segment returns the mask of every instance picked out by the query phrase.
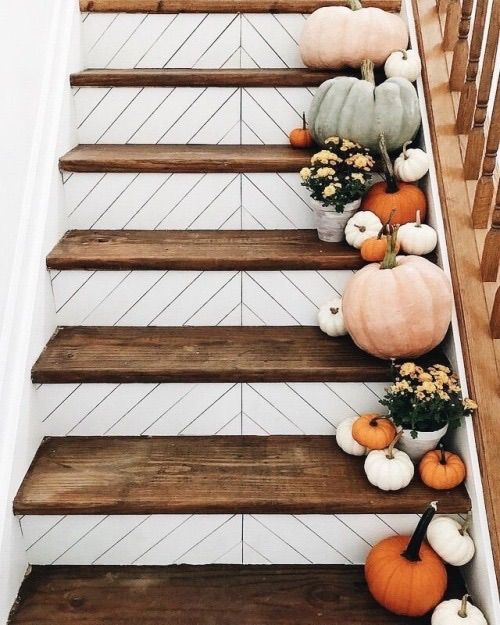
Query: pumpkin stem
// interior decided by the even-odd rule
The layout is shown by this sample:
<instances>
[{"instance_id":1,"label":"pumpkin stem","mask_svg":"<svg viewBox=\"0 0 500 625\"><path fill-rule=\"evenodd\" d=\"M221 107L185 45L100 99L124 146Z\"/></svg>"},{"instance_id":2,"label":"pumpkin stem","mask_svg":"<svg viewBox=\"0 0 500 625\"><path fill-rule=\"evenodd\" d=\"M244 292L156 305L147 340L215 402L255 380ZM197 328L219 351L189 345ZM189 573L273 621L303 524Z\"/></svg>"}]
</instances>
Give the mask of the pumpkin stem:
<instances>
[{"instance_id":1,"label":"pumpkin stem","mask_svg":"<svg viewBox=\"0 0 500 625\"><path fill-rule=\"evenodd\" d=\"M333 316L334 315L338 314L339 310L339 308L330 307L330 312L331 312Z\"/></svg>"},{"instance_id":2,"label":"pumpkin stem","mask_svg":"<svg viewBox=\"0 0 500 625\"><path fill-rule=\"evenodd\" d=\"M402 152L404 160L408 160L409 158L408 152L407 149L408 146L411 145L412 141L408 141L403 144L403 152Z\"/></svg>"},{"instance_id":3,"label":"pumpkin stem","mask_svg":"<svg viewBox=\"0 0 500 625\"><path fill-rule=\"evenodd\" d=\"M408 58L407 51L403 49L398 50L401 52L402 56L402 60L408 60ZM409 143L411 143L410 141Z\"/></svg>"},{"instance_id":4,"label":"pumpkin stem","mask_svg":"<svg viewBox=\"0 0 500 625\"><path fill-rule=\"evenodd\" d=\"M400 432L398 432L392 441L387 449L386 458L391 460L395 458L394 457L393 451L395 446L400 439L403 433L402 429Z\"/></svg>"},{"instance_id":5,"label":"pumpkin stem","mask_svg":"<svg viewBox=\"0 0 500 625\"><path fill-rule=\"evenodd\" d=\"M445 452L444 447L445 446L441 443L439 446L440 454L440 458L439 462L441 465L445 465L447 464Z\"/></svg>"},{"instance_id":6,"label":"pumpkin stem","mask_svg":"<svg viewBox=\"0 0 500 625\"><path fill-rule=\"evenodd\" d=\"M362 8L362 4L360 0L349 0L349 5L351 9L351 10L355 11L360 9Z\"/></svg>"},{"instance_id":7,"label":"pumpkin stem","mask_svg":"<svg viewBox=\"0 0 500 625\"><path fill-rule=\"evenodd\" d=\"M389 420L390 418L390 416L386 415L377 415L370 420L369 425L373 427L375 427L378 425L377 421L380 420Z\"/></svg>"},{"instance_id":8,"label":"pumpkin stem","mask_svg":"<svg viewBox=\"0 0 500 625\"><path fill-rule=\"evenodd\" d=\"M467 605L469 596L470 595L466 594L462 597L460 608L458 612L458 616L462 618L467 618L468 614L467 613Z\"/></svg>"},{"instance_id":9,"label":"pumpkin stem","mask_svg":"<svg viewBox=\"0 0 500 625\"><path fill-rule=\"evenodd\" d=\"M420 210L418 210L416 216L416 227L420 228L421 226L421 214Z\"/></svg>"},{"instance_id":10,"label":"pumpkin stem","mask_svg":"<svg viewBox=\"0 0 500 625\"><path fill-rule=\"evenodd\" d=\"M303 112L302 115L302 129L305 130L307 129L307 125L305 112Z\"/></svg>"},{"instance_id":11,"label":"pumpkin stem","mask_svg":"<svg viewBox=\"0 0 500 625\"><path fill-rule=\"evenodd\" d=\"M383 165L386 178L386 193L395 193L399 191L399 189L391 160L388 153L384 133L380 133L379 138L379 146L383 161Z\"/></svg>"},{"instance_id":12,"label":"pumpkin stem","mask_svg":"<svg viewBox=\"0 0 500 625\"><path fill-rule=\"evenodd\" d=\"M420 520L405 550L401 555L409 561L414 562L420 561L420 549L429 525L437 510L437 502L435 501L430 503Z\"/></svg>"},{"instance_id":13,"label":"pumpkin stem","mask_svg":"<svg viewBox=\"0 0 500 625\"><path fill-rule=\"evenodd\" d=\"M399 226L395 226L393 229L391 234L388 238L387 248L385 254L384 258L380 265L380 269L394 269L397 265L396 257L397 253L397 235Z\"/></svg>"},{"instance_id":14,"label":"pumpkin stem","mask_svg":"<svg viewBox=\"0 0 500 625\"><path fill-rule=\"evenodd\" d=\"M366 226L362 225L360 226L356 224L354 224L354 227L358 228L359 232L363 232L362 233L366 231Z\"/></svg>"},{"instance_id":15,"label":"pumpkin stem","mask_svg":"<svg viewBox=\"0 0 500 625\"><path fill-rule=\"evenodd\" d=\"M464 521L461 525L461 527L459 531L460 535L464 536L467 532L470 527L471 523L471 511L469 511Z\"/></svg>"},{"instance_id":16,"label":"pumpkin stem","mask_svg":"<svg viewBox=\"0 0 500 625\"><path fill-rule=\"evenodd\" d=\"M374 63L368 59L364 59L361 63L361 75L362 79L371 83L375 85L374 67Z\"/></svg>"},{"instance_id":17,"label":"pumpkin stem","mask_svg":"<svg viewBox=\"0 0 500 625\"><path fill-rule=\"evenodd\" d=\"M397 209L392 209L387 220L388 221L383 222L382 226L377 236L377 239L381 239L383 234L387 232L390 234L390 229L388 229L388 227L396 210Z\"/></svg>"}]
</instances>

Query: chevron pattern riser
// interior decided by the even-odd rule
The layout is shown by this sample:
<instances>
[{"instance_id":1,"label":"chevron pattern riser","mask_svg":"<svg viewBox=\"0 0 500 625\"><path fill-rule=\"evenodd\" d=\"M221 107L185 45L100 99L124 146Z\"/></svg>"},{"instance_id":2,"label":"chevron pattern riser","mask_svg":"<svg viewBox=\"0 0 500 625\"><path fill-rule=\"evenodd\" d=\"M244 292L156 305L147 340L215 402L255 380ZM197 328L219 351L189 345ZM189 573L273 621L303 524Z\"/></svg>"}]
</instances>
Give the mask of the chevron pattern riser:
<instances>
[{"instance_id":1,"label":"chevron pattern riser","mask_svg":"<svg viewBox=\"0 0 500 625\"><path fill-rule=\"evenodd\" d=\"M90 13L82 15L83 25L83 41L87 68L242 68L265 67L272 68L303 67L298 50L298 42L306 16L295 14L177 14Z\"/></svg>"},{"instance_id":2,"label":"chevron pattern riser","mask_svg":"<svg viewBox=\"0 0 500 625\"><path fill-rule=\"evenodd\" d=\"M23 516L20 521L30 563L44 565L147 565L229 563L260 564L337 564L363 563L371 546L383 538L391 535L411 533L418 519L418 515L372 515L119 515Z\"/></svg>"},{"instance_id":3,"label":"chevron pattern riser","mask_svg":"<svg viewBox=\"0 0 500 625\"><path fill-rule=\"evenodd\" d=\"M87 144L105 143L126 144L287 144L290 130L300 124L302 112L307 111L314 92L313 88L254 88L242 89L231 87L198 88L194 87L170 88L112 88L82 87L74 90L79 142Z\"/></svg>"},{"instance_id":4,"label":"chevron pattern riser","mask_svg":"<svg viewBox=\"0 0 500 625\"><path fill-rule=\"evenodd\" d=\"M292 173L269 173L241 174L223 173L201 174L109 173L67 173L63 174L68 229L176 229L277 229L314 228L314 221L306 190L300 184L299 175Z\"/></svg>"},{"instance_id":5,"label":"chevron pattern riser","mask_svg":"<svg viewBox=\"0 0 500 625\"><path fill-rule=\"evenodd\" d=\"M41 422L41 433L46 436L63 436L216 435L269 435L298 435L302 434L333 435L340 420L361 413L380 409L379 399L384 393L384 383L258 383L244 384L222 383L139 383L117 384L104 383L70 384L45 384L37 386L35 394L36 410Z\"/></svg>"}]
</instances>

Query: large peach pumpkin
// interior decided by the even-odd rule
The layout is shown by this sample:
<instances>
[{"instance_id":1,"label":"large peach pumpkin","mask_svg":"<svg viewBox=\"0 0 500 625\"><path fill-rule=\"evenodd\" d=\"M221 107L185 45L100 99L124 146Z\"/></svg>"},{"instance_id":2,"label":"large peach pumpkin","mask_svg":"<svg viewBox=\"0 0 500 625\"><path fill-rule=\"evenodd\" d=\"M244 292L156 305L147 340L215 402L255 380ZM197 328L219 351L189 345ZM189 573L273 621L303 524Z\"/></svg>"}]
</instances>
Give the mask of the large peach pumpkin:
<instances>
[{"instance_id":1,"label":"large peach pumpkin","mask_svg":"<svg viewBox=\"0 0 500 625\"><path fill-rule=\"evenodd\" d=\"M313 12L307 20L300 42L300 50L303 62L307 67L338 69L345 67L359 67L363 59L370 59L377 65L382 65L393 51L399 49L406 49L408 42L408 31L404 22L398 15L376 8L361 8L360 0L350 0L350 7L322 7Z\"/></svg>"},{"instance_id":2,"label":"large peach pumpkin","mask_svg":"<svg viewBox=\"0 0 500 625\"><path fill-rule=\"evenodd\" d=\"M382 263L372 263L359 270L349 281L343 295L343 311L345 327L356 344L365 351L382 359L415 357L430 351L444 339L451 320L452 304L452 292L449 280L439 267L424 258L416 256L395 257L397 228L391 237L387 253Z\"/></svg>"}]
</instances>

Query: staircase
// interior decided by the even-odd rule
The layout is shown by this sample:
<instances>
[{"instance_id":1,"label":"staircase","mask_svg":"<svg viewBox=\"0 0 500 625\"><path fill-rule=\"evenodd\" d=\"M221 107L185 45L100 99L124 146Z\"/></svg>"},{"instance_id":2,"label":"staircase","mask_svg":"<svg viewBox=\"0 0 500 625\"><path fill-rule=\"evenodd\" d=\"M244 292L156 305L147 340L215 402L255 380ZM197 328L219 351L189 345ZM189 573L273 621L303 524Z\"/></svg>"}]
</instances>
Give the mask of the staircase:
<instances>
[{"instance_id":1,"label":"staircase","mask_svg":"<svg viewBox=\"0 0 500 625\"><path fill-rule=\"evenodd\" d=\"M317 307L343 288L352 273L364 265L356 249L319 242L297 171L308 162L311 152L288 147L287 132L299 124L317 85L334 74L301 68L296 42L307 13L322 5L344 4L340 1L286 0L81 0L83 41L89 69L72 75L79 145L60 158L67 214L67 232L47 257L59 327L32 368L35 398L45 437L14 501L32 568L11 617L12 625L168 623L174 624L313 625L430 623L430 619L401 619L378 607L367 591L361 566L371 546L390 534L411 533L418 515L436 495L416 478L406 490L389 494L369 486L359 460L341 452L334 441L335 425L348 416L375 410L390 375L389 364L364 354L347 338L330 339L316 327ZM466 514L472 505L466 488L439 493L440 513ZM423 363L448 362L450 351L447 345L425 356ZM397 0L374 0L364 4L399 12ZM450 597L462 590L462 580L451 575Z\"/></svg>"}]
</instances>

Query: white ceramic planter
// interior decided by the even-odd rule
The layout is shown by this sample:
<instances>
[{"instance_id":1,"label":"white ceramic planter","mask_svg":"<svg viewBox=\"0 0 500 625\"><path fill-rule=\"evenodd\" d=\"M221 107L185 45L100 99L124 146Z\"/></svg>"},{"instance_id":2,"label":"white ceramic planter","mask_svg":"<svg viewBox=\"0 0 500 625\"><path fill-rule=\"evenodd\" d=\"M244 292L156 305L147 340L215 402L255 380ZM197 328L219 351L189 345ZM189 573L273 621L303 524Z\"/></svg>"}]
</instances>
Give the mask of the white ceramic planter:
<instances>
[{"instance_id":1,"label":"white ceramic planter","mask_svg":"<svg viewBox=\"0 0 500 625\"><path fill-rule=\"evenodd\" d=\"M424 432L418 431L418 434L417 438L412 438L410 429L403 429L403 433L398 443L397 447L407 453L414 462L418 462L425 453L436 448L440 440L446 433L448 429L448 424L439 430L428 432Z\"/></svg>"},{"instance_id":2,"label":"white ceramic planter","mask_svg":"<svg viewBox=\"0 0 500 625\"><path fill-rule=\"evenodd\" d=\"M347 222L359 208L361 203L361 199L356 200L346 205L343 213L339 213L332 209L323 207L319 202L311 199L311 205L314 211L319 240L329 242L341 242L344 238L344 232Z\"/></svg>"}]
</instances>

